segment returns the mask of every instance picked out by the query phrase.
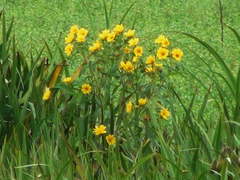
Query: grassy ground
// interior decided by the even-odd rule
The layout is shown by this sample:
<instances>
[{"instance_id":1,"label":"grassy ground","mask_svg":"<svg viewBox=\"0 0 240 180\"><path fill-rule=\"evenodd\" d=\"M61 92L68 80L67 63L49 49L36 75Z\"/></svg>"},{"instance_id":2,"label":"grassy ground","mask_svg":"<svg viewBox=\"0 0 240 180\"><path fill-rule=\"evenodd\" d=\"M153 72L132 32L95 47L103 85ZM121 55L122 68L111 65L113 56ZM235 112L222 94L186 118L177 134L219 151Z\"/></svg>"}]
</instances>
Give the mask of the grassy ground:
<instances>
[{"instance_id":1,"label":"grassy ground","mask_svg":"<svg viewBox=\"0 0 240 180\"><path fill-rule=\"evenodd\" d=\"M226 146L232 146L228 142L227 130L220 126L221 113L214 98L218 93L214 87L206 102L203 100L208 96L207 91L200 82L185 72L189 71L202 81L206 87L216 86L212 79L208 78L211 74L199 59L191 50L197 53L212 66L215 71L222 73L221 68L217 65L215 60L206 49L186 36L176 33L175 31L187 32L194 35L207 42L219 52L232 71L236 76L239 65L239 58L240 46L230 30L224 26L223 46L221 40L221 30L219 6L218 0L204 0L200 1L190 0L138 0L128 14L123 23L130 27L134 26L140 37L146 40L155 38L159 34L163 33L169 36L176 44L184 50L185 54L180 71L169 78L169 84L173 85L183 104L191 110L186 111L177 99L170 94L169 100L174 117L169 124L160 124L156 130L157 137L149 147L145 141L139 145L137 140L132 139L133 144L123 146L122 150L119 146L115 151L110 148L106 151L100 148L90 140L87 148L79 142L80 136L77 128L67 137L68 143L64 143L64 138L59 137L62 117L59 116L57 111L50 115L45 112L41 112L43 117L34 117L39 121L47 121L43 125L38 122L32 127L41 126L41 130L37 130L32 139L32 143L17 140L18 132L14 132L10 139L15 143L4 143L1 153L1 161L6 163L0 172L0 177L8 177L5 179L36 179L39 175L39 179L73 179L77 177L82 166L78 164L76 158L69 148L61 148L71 144L84 165L88 179L145 179L149 177L153 179L192 179L196 175L197 179L215 179L219 178L226 179L229 174L233 173L236 178L240 176L225 163L219 171L215 169L221 176L214 175L209 172L215 162L222 160L222 150ZM8 24L14 16L14 26L18 47L27 53L33 48L39 50L44 44L44 40L50 44L50 48L55 48L54 42L60 38L61 45L68 29L73 23L87 28L94 33L106 27L104 8L102 1L94 0L90 1L86 0L1 0L0 9L5 8ZM223 0L223 21L238 30L240 27L240 1L236 0L231 1ZM107 1L107 5L110 10L110 26L117 24L134 1L130 0L115 0L111 8L111 1ZM58 51L53 51L57 54L50 61L58 62L60 57ZM202 116L199 110L205 102L206 107ZM197 95L194 100L193 107L190 107L193 95ZM154 152L160 152L160 157L155 156ZM218 137L222 138L220 146ZM56 126L48 125L55 122ZM165 135L171 136L170 141ZM51 126L51 131L46 130ZM231 102L231 96L227 93ZM191 122L189 116L193 116ZM221 147L217 152L217 147Z\"/></svg>"}]
</instances>

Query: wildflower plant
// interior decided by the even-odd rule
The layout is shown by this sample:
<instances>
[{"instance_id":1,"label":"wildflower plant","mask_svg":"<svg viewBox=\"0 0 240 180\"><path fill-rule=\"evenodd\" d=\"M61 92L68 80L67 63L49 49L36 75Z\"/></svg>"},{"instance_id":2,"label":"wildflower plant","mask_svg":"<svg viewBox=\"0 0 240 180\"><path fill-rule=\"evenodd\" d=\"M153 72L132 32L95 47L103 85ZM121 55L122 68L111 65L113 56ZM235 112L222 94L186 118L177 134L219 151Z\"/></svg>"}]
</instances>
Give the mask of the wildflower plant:
<instances>
[{"instance_id":1,"label":"wildflower plant","mask_svg":"<svg viewBox=\"0 0 240 180\"><path fill-rule=\"evenodd\" d=\"M65 37L65 54L68 60L67 63L70 64L77 59L78 65L71 69L65 68L66 77L62 79L62 85L59 85L60 89L60 93L63 99L70 92L71 98L70 102L77 103L79 108L85 109L84 117L90 117L84 122L78 122L84 126L84 137L89 137L90 134L97 136L92 139L98 144L103 141L105 145L120 144L115 141L126 139L127 142L131 132L135 132L139 138L138 143L142 141L141 137L145 137L148 126L146 126L145 121L146 117L160 123L162 119L171 119L170 112L167 108L162 108L168 106L159 93L163 86L168 74L163 73L169 68L171 64L177 64L182 59L183 53L181 49L174 47L168 38L163 35L156 36L155 39L147 39L153 43L151 47L145 46L144 40L139 37L135 29L128 29L122 24L118 24L110 29L104 29L97 33L82 27L75 25L71 26ZM45 92L44 97L46 100L51 97L49 92ZM104 139L97 137L99 135L104 136Z\"/></svg>"}]
</instances>

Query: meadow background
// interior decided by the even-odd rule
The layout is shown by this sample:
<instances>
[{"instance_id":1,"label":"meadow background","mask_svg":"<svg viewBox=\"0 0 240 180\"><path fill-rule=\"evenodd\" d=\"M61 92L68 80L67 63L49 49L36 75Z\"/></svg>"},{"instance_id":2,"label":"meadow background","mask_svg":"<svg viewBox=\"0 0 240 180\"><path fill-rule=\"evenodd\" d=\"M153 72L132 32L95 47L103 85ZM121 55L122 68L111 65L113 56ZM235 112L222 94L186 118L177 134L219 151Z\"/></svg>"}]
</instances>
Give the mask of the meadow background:
<instances>
[{"instance_id":1,"label":"meadow background","mask_svg":"<svg viewBox=\"0 0 240 180\"><path fill-rule=\"evenodd\" d=\"M167 122L160 122L155 126L156 136L151 136L154 143L148 143L147 138L141 141L135 136L130 137L128 144L114 148L104 148L95 144L93 135L89 135L87 143L82 139L81 128L74 128L78 121L72 120L78 116L70 109L74 109L73 103L66 107L69 113L62 118L57 109L66 108L54 102L48 105L40 103L44 86L50 78L50 74L41 76L41 89L33 90L24 100L18 101L20 95L15 97L17 86L11 94L11 87L1 85L1 90L10 92L6 101L6 95L1 93L2 102L10 105L6 107L1 102L1 126L0 179L14 179L18 180L39 179L154 179L238 179L240 164L238 152L240 143L239 128L239 116L235 116L239 111L238 107L240 99L238 87L240 87L239 63L240 41L236 36L240 28L240 0L222 0L223 34L221 28L219 0L203 0L199 1L191 0L113 0L106 3L111 28L119 23L124 14L128 12L123 22L124 26L133 27L137 30L138 36L146 41L154 39L158 34L165 34L179 47L184 50L184 58L176 71L172 72L167 81L169 85L164 95L167 99L172 116ZM36 1L28 0L1 0L0 9L4 9L7 28L11 25L12 16L14 23L11 33L11 38L15 37L16 52L6 50L10 56L0 56L4 59L13 58L17 51L21 52L24 61L33 61L47 57L51 66L49 71L53 71L56 64L62 63L62 56L56 44L64 50L64 38L70 26L76 24L88 28L91 33L97 33L106 27L106 13L103 1L95 0L40 0ZM227 65L236 79L236 94L232 94L228 84L229 80L214 51L203 43L196 42L190 37L178 32L189 33L204 41L213 48ZM72 132L62 132L62 126L76 129ZM25 73L23 81L30 82L29 74ZM6 77L18 77L13 73L8 73ZM4 43L4 32L0 36L1 43ZM69 124L63 126L65 119L69 119ZM6 125L6 121L15 122L10 125ZM225 25L232 26L236 31L232 30ZM5 27L2 19L0 27ZM15 66L9 63L13 71ZM3 70L1 75L9 72ZM25 105L27 110L21 110ZM56 108L51 110L51 106ZM89 132L93 131L89 127ZM74 65L70 70L74 69Z\"/></svg>"}]
</instances>

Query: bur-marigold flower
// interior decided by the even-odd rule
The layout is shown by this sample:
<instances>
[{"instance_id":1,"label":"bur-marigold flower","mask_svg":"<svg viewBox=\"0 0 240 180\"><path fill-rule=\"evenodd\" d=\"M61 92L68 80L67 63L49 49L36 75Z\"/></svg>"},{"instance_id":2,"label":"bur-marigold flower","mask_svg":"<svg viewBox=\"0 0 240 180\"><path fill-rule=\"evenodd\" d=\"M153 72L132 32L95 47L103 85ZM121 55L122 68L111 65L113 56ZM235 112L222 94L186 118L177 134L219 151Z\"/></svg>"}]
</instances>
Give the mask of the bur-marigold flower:
<instances>
[{"instance_id":1,"label":"bur-marigold flower","mask_svg":"<svg viewBox=\"0 0 240 180\"><path fill-rule=\"evenodd\" d=\"M78 34L80 35L77 35L76 41L80 43L82 43L86 41L86 40L85 36Z\"/></svg>"},{"instance_id":2,"label":"bur-marigold flower","mask_svg":"<svg viewBox=\"0 0 240 180\"><path fill-rule=\"evenodd\" d=\"M147 104L148 99L146 98L140 98L138 101L139 106L143 106L143 105Z\"/></svg>"},{"instance_id":3,"label":"bur-marigold flower","mask_svg":"<svg viewBox=\"0 0 240 180\"><path fill-rule=\"evenodd\" d=\"M136 46L139 42L139 38L133 38L128 41L128 45L131 47L132 46Z\"/></svg>"},{"instance_id":4,"label":"bur-marigold flower","mask_svg":"<svg viewBox=\"0 0 240 180\"><path fill-rule=\"evenodd\" d=\"M98 136L106 133L106 126L102 125L97 126L97 124L93 130L93 133Z\"/></svg>"},{"instance_id":5,"label":"bur-marigold flower","mask_svg":"<svg viewBox=\"0 0 240 180\"><path fill-rule=\"evenodd\" d=\"M163 35L159 35L161 36L157 36L159 37L155 39L155 43L158 44L162 45L161 46L166 48L167 47L171 44L170 43L168 39L168 38Z\"/></svg>"},{"instance_id":6,"label":"bur-marigold flower","mask_svg":"<svg viewBox=\"0 0 240 180\"><path fill-rule=\"evenodd\" d=\"M133 107L133 103L130 101L126 103L125 108L126 112L128 113L132 112Z\"/></svg>"},{"instance_id":7,"label":"bur-marigold flower","mask_svg":"<svg viewBox=\"0 0 240 180\"><path fill-rule=\"evenodd\" d=\"M75 37L76 36L72 33L69 33L65 38L65 42L66 44L71 43L72 43Z\"/></svg>"},{"instance_id":8,"label":"bur-marigold flower","mask_svg":"<svg viewBox=\"0 0 240 180\"><path fill-rule=\"evenodd\" d=\"M93 45L89 47L89 51L92 52L94 52L100 50L102 48L102 44L97 40L97 41L93 43Z\"/></svg>"},{"instance_id":9,"label":"bur-marigold flower","mask_svg":"<svg viewBox=\"0 0 240 180\"><path fill-rule=\"evenodd\" d=\"M107 42L113 42L115 40L116 34L114 32L110 32L107 37Z\"/></svg>"},{"instance_id":10,"label":"bur-marigold flower","mask_svg":"<svg viewBox=\"0 0 240 180\"><path fill-rule=\"evenodd\" d=\"M157 57L162 60L167 58L169 53L169 50L165 48L160 47L157 51Z\"/></svg>"},{"instance_id":11,"label":"bur-marigold flower","mask_svg":"<svg viewBox=\"0 0 240 180\"><path fill-rule=\"evenodd\" d=\"M151 66L145 68L145 72L152 73L150 72L155 72L156 70L156 68Z\"/></svg>"},{"instance_id":12,"label":"bur-marigold flower","mask_svg":"<svg viewBox=\"0 0 240 180\"><path fill-rule=\"evenodd\" d=\"M110 33L110 30L106 29L104 30L100 33L99 33L98 37L99 35L99 39L104 40L106 40Z\"/></svg>"},{"instance_id":13,"label":"bur-marigold flower","mask_svg":"<svg viewBox=\"0 0 240 180\"><path fill-rule=\"evenodd\" d=\"M109 146L110 145L115 145L116 143L116 137L115 136L110 134L111 135L107 135L106 138L106 140Z\"/></svg>"},{"instance_id":14,"label":"bur-marigold flower","mask_svg":"<svg viewBox=\"0 0 240 180\"><path fill-rule=\"evenodd\" d=\"M65 52L67 56L70 56L72 53L74 47L73 44L67 44L65 48Z\"/></svg>"},{"instance_id":15,"label":"bur-marigold flower","mask_svg":"<svg viewBox=\"0 0 240 180\"><path fill-rule=\"evenodd\" d=\"M128 31L124 33L124 35L126 38L130 38L134 37L135 33L135 30L133 30L129 29Z\"/></svg>"},{"instance_id":16,"label":"bur-marigold flower","mask_svg":"<svg viewBox=\"0 0 240 180\"><path fill-rule=\"evenodd\" d=\"M126 72L133 72L134 70L135 69L133 64L129 61L128 60L125 64L124 69Z\"/></svg>"},{"instance_id":17,"label":"bur-marigold flower","mask_svg":"<svg viewBox=\"0 0 240 180\"><path fill-rule=\"evenodd\" d=\"M167 120L170 116L171 114L168 110L167 108L163 108L160 112L159 115L160 113L160 117Z\"/></svg>"},{"instance_id":18,"label":"bur-marigold flower","mask_svg":"<svg viewBox=\"0 0 240 180\"><path fill-rule=\"evenodd\" d=\"M120 25L116 25L113 29L113 32L117 35L121 34L124 30L124 26L122 24L118 24Z\"/></svg>"},{"instance_id":19,"label":"bur-marigold flower","mask_svg":"<svg viewBox=\"0 0 240 180\"><path fill-rule=\"evenodd\" d=\"M51 96L51 92L50 88L46 87L43 95L42 100L46 101L49 100L50 96Z\"/></svg>"},{"instance_id":20,"label":"bur-marigold flower","mask_svg":"<svg viewBox=\"0 0 240 180\"><path fill-rule=\"evenodd\" d=\"M143 48L139 46L138 46L134 48L134 52L135 56L139 57L142 56L143 52Z\"/></svg>"},{"instance_id":21,"label":"bur-marigold flower","mask_svg":"<svg viewBox=\"0 0 240 180\"><path fill-rule=\"evenodd\" d=\"M131 49L127 47L126 47L123 49L125 54L129 54L131 51Z\"/></svg>"},{"instance_id":22,"label":"bur-marigold flower","mask_svg":"<svg viewBox=\"0 0 240 180\"><path fill-rule=\"evenodd\" d=\"M65 77L63 80L63 82L67 84L72 82L72 77Z\"/></svg>"},{"instance_id":23,"label":"bur-marigold flower","mask_svg":"<svg viewBox=\"0 0 240 180\"><path fill-rule=\"evenodd\" d=\"M79 29L77 25L74 25L70 27L70 33L76 34L77 33Z\"/></svg>"},{"instance_id":24,"label":"bur-marigold flower","mask_svg":"<svg viewBox=\"0 0 240 180\"><path fill-rule=\"evenodd\" d=\"M177 61L181 61L183 55L183 51L181 49L177 48L173 49L171 53L173 58Z\"/></svg>"},{"instance_id":25,"label":"bur-marigold flower","mask_svg":"<svg viewBox=\"0 0 240 180\"><path fill-rule=\"evenodd\" d=\"M92 87L88 84L84 84L81 86L81 90L83 94L90 94L91 93Z\"/></svg>"},{"instance_id":26,"label":"bur-marigold flower","mask_svg":"<svg viewBox=\"0 0 240 180\"><path fill-rule=\"evenodd\" d=\"M88 30L84 28L80 28L77 33L78 36L81 36L86 37L88 34Z\"/></svg>"},{"instance_id":27,"label":"bur-marigold flower","mask_svg":"<svg viewBox=\"0 0 240 180\"><path fill-rule=\"evenodd\" d=\"M134 56L132 60L132 62L136 63L137 62L139 61L139 57L135 56Z\"/></svg>"},{"instance_id":28,"label":"bur-marigold flower","mask_svg":"<svg viewBox=\"0 0 240 180\"><path fill-rule=\"evenodd\" d=\"M121 61L119 65L119 68L127 72L129 72L129 73L134 71L134 69L135 69L133 64L129 61L123 62L125 61Z\"/></svg>"},{"instance_id":29,"label":"bur-marigold flower","mask_svg":"<svg viewBox=\"0 0 240 180\"><path fill-rule=\"evenodd\" d=\"M147 57L146 62L147 65L150 65L155 63L155 57L151 55Z\"/></svg>"}]
</instances>

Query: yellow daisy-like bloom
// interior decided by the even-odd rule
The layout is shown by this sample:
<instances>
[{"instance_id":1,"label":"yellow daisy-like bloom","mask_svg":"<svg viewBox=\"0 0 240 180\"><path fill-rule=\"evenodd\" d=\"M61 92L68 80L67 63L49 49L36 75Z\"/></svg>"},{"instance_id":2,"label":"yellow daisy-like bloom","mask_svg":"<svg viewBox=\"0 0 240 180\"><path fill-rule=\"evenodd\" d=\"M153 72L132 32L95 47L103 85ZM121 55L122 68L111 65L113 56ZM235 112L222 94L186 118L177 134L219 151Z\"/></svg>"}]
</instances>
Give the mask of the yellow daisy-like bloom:
<instances>
[{"instance_id":1,"label":"yellow daisy-like bloom","mask_svg":"<svg viewBox=\"0 0 240 180\"><path fill-rule=\"evenodd\" d=\"M135 30L133 30L129 29L128 31L124 33L124 35L126 38L130 38L134 37L135 33Z\"/></svg>"},{"instance_id":2,"label":"yellow daisy-like bloom","mask_svg":"<svg viewBox=\"0 0 240 180\"><path fill-rule=\"evenodd\" d=\"M83 94L90 94L92 90L92 87L88 84L84 84L81 86L81 90Z\"/></svg>"},{"instance_id":3,"label":"yellow daisy-like bloom","mask_svg":"<svg viewBox=\"0 0 240 180\"><path fill-rule=\"evenodd\" d=\"M170 42L167 38L163 40L161 44L161 46L166 48L167 47L170 45Z\"/></svg>"},{"instance_id":4,"label":"yellow daisy-like bloom","mask_svg":"<svg viewBox=\"0 0 240 180\"><path fill-rule=\"evenodd\" d=\"M129 40L128 43L128 44L130 47L135 46L139 43L139 38L133 38Z\"/></svg>"},{"instance_id":5,"label":"yellow daisy-like bloom","mask_svg":"<svg viewBox=\"0 0 240 180\"><path fill-rule=\"evenodd\" d=\"M51 92L50 88L46 87L44 92L43 95L42 100L45 101L49 100L50 96L51 96Z\"/></svg>"},{"instance_id":6,"label":"yellow daisy-like bloom","mask_svg":"<svg viewBox=\"0 0 240 180\"><path fill-rule=\"evenodd\" d=\"M73 81L72 77L65 77L63 80L64 83L68 84L72 82Z\"/></svg>"},{"instance_id":7,"label":"yellow daisy-like bloom","mask_svg":"<svg viewBox=\"0 0 240 180\"><path fill-rule=\"evenodd\" d=\"M124 30L124 26L122 24L118 24L120 25L116 25L113 29L113 32L117 35L121 34Z\"/></svg>"},{"instance_id":8,"label":"yellow daisy-like bloom","mask_svg":"<svg viewBox=\"0 0 240 180\"><path fill-rule=\"evenodd\" d=\"M77 33L78 36L81 36L86 37L88 34L88 30L84 28L80 28Z\"/></svg>"},{"instance_id":9,"label":"yellow daisy-like bloom","mask_svg":"<svg viewBox=\"0 0 240 180\"><path fill-rule=\"evenodd\" d=\"M70 56L72 53L74 47L73 44L67 44L65 48L65 52L67 56Z\"/></svg>"},{"instance_id":10,"label":"yellow daisy-like bloom","mask_svg":"<svg viewBox=\"0 0 240 180\"><path fill-rule=\"evenodd\" d=\"M139 46L138 46L134 48L134 52L135 56L139 57L142 56L143 52L143 48Z\"/></svg>"},{"instance_id":11,"label":"yellow daisy-like bloom","mask_svg":"<svg viewBox=\"0 0 240 180\"><path fill-rule=\"evenodd\" d=\"M116 137L115 136L110 134L111 135L107 135L106 138L106 140L109 146L110 145L115 145L116 143Z\"/></svg>"},{"instance_id":12,"label":"yellow daisy-like bloom","mask_svg":"<svg viewBox=\"0 0 240 180\"><path fill-rule=\"evenodd\" d=\"M176 49L173 49L171 53L173 58L177 61L181 61L183 55L184 55L182 50L178 48L174 48Z\"/></svg>"},{"instance_id":13,"label":"yellow daisy-like bloom","mask_svg":"<svg viewBox=\"0 0 240 180\"><path fill-rule=\"evenodd\" d=\"M100 33L99 34L98 36L100 40L106 40L110 33L110 30L106 29L104 30Z\"/></svg>"},{"instance_id":14,"label":"yellow daisy-like bloom","mask_svg":"<svg viewBox=\"0 0 240 180\"><path fill-rule=\"evenodd\" d=\"M117 35L113 32L110 32L107 37L107 42L111 42L110 43L114 41L116 36Z\"/></svg>"},{"instance_id":15,"label":"yellow daisy-like bloom","mask_svg":"<svg viewBox=\"0 0 240 180\"><path fill-rule=\"evenodd\" d=\"M77 25L74 25L70 27L70 33L75 34L77 33L79 29Z\"/></svg>"},{"instance_id":16,"label":"yellow daisy-like bloom","mask_svg":"<svg viewBox=\"0 0 240 180\"><path fill-rule=\"evenodd\" d=\"M145 72L152 73L150 72L155 72L156 70L156 68L151 66L150 67L146 67L145 70Z\"/></svg>"},{"instance_id":17,"label":"yellow daisy-like bloom","mask_svg":"<svg viewBox=\"0 0 240 180\"><path fill-rule=\"evenodd\" d=\"M125 61L121 61L119 66L120 68L121 69L122 69L127 72L129 73L133 72L135 68L133 64L129 61L123 62Z\"/></svg>"},{"instance_id":18,"label":"yellow daisy-like bloom","mask_svg":"<svg viewBox=\"0 0 240 180\"><path fill-rule=\"evenodd\" d=\"M140 98L138 101L139 106L143 106L143 105L147 104L148 99L146 98Z\"/></svg>"},{"instance_id":19,"label":"yellow daisy-like bloom","mask_svg":"<svg viewBox=\"0 0 240 180\"><path fill-rule=\"evenodd\" d=\"M137 62L139 61L139 57L135 56L134 56L132 60L132 62L136 63Z\"/></svg>"},{"instance_id":20,"label":"yellow daisy-like bloom","mask_svg":"<svg viewBox=\"0 0 240 180\"><path fill-rule=\"evenodd\" d=\"M82 43L86 41L86 40L85 36L78 34L76 40L77 42Z\"/></svg>"},{"instance_id":21,"label":"yellow daisy-like bloom","mask_svg":"<svg viewBox=\"0 0 240 180\"><path fill-rule=\"evenodd\" d=\"M148 65L154 64L155 62L155 57L151 55L149 56L148 56L145 63Z\"/></svg>"},{"instance_id":22,"label":"yellow daisy-like bloom","mask_svg":"<svg viewBox=\"0 0 240 180\"><path fill-rule=\"evenodd\" d=\"M92 52L94 52L100 50L102 47L102 43L101 45L100 41L97 40L97 41L93 43L93 45L89 47L89 51Z\"/></svg>"},{"instance_id":23,"label":"yellow daisy-like bloom","mask_svg":"<svg viewBox=\"0 0 240 180\"><path fill-rule=\"evenodd\" d=\"M65 42L66 44L71 43L72 43L75 37L76 36L72 33L69 33L65 38Z\"/></svg>"},{"instance_id":24,"label":"yellow daisy-like bloom","mask_svg":"<svg viewBox=\"0 0 240 180\"><path fill-rule=\"evenodd\" d=\"M130 101L126 103L125 108L126 112L128 113L132 112L133 108L133 103Z\"/></svg>"},{"instance_id":25,"label":"yellow daisy-like bloom","mask_svg":"<svg viewBox=\"0 0 240 180\"><path fill-rule=\"evenodd\" d=\"M167 58L169 53L169 50L165 48L160 47L157 51L157 57L162 60Z\"/></svg>"},{"instance_id":26,"label":"yellow daisy-like bloom","mask_svg":"<svg viewBox=\"0 0 240 180\"><path fill-rule=\"evenodd\" d=\"M160 113L160 117L167 120L170 116L171 114L168 110L167 108L163 108L160 112L159 115Z\"/></svg>"},{"instance_id":27,"label":"yellow daisy-like bloom","mask_svg":"<svg viewBox=\"0 0 240 180\"><path fill-rule=\"evenodd\" d=\"M159 35L161 36L157 36L159 37L155 39L155 43L158 44L162 45L161 46L166 48L167 47L170 45L170 42L166 36L162 35Z\"/></svg>"},{"instance_id":28,"label":"yellow daisy-like bloom","mask_svg":"<svg viewBox=\"0 0 240 180\"><path fill-rule=\"evenodd\" d=\"M93 133L98 136L106 133L106 126L102 125L97 126L97 124L93 130Z\"/></svg>"},{"instance_id":29,"label":"yellow daisy-like bloom","mask_svg":"<svg viewBox=\"0 0 240 180\"><path fill-rule=\"evenodd\" d=\"M125 54L129 54L131 51L131 49L127 47L126 46L123 50Z\"/></svg>"}]
</instances>

